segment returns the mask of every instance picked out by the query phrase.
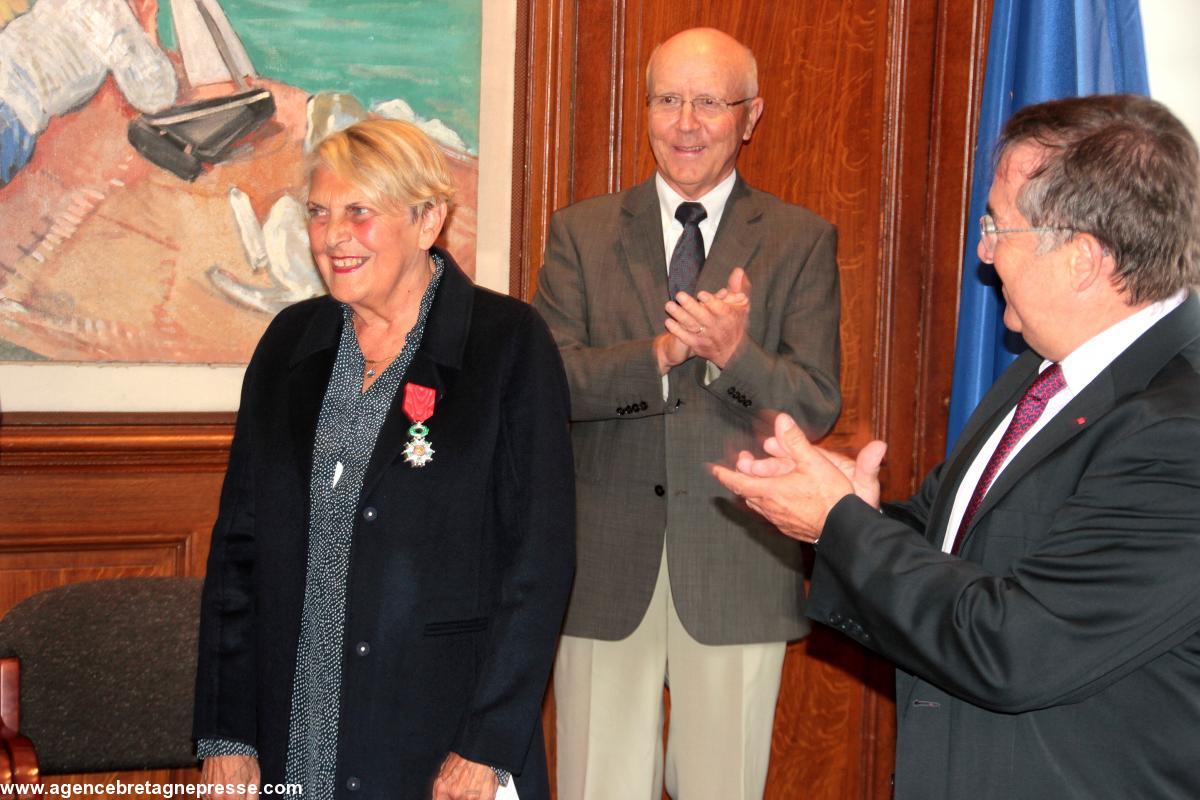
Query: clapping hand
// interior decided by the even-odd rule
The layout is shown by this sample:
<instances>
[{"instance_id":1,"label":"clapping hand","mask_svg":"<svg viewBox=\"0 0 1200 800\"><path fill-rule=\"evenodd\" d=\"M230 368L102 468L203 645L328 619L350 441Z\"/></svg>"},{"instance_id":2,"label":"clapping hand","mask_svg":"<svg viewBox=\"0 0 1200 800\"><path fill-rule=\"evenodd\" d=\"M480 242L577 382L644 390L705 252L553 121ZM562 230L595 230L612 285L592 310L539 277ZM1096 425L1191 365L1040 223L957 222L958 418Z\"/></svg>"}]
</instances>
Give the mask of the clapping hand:
<instances>
[{"instance_id":1,"label":"clapping hand","mask_svg":"<svg viewBox=\"0 0 1200 800\"><path fill-rule=\"evenodd\" d=\"M750 281L741 267L732 270L726 286L715 294L701 291L694 298L680 291L665 307L668 317L665 323L668 332L686 347L690 354L706 359L722 369L728 364L745 338L750 305L749 299Z\"/></svg>"},{"instance_id":2,"label":"clapping hand","mask_svg":"<svg viewBox=\"0 0 1200 800\"><path fill-rule=\"evenodd\" d=\"M811 444L790 416L780 413L775 420L775 435L764 441L764 448L769 457L759 459L745 451L740 452L734 470L717 464L710 467L714 477L737 496L742 497L750 508L765 517L788 536L811 543L819 538L829 512L843 497L853 493L872 506L878 507L880 495L878 476L887 445L880 441L874 441L865 446L854 460Z\"/></svg>"}]
</instances>

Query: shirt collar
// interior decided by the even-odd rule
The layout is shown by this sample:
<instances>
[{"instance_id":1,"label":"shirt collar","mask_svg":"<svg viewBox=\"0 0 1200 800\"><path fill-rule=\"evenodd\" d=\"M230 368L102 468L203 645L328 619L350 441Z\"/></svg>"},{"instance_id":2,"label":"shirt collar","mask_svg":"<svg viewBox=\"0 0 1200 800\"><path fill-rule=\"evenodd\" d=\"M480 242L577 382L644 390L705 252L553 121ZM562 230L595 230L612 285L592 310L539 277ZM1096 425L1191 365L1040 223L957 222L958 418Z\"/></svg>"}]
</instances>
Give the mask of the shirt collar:
<instances>
[{"instance_id":1,"label":"shirt collar","mask_svg":"<svg viewBox=\"0 0 1200 800\"><path fill-rule=\"evenodd\" d=\"M1171 297L1151 304L1100 332L1075 349L1060 362L1067 388L1072 396L1083 389L1124 351L1156 323L1184 302L1189 294L1184 288ZM1050 361L1043 361L1042 370L1048 365Z\"/></svg>"},{"instance_id":2,"label":"shirt collar","mask_svg":"<svg viewBox=\"0 0 1200 800\"><path fill-rule=\"evenodd\" d=\"M697 200L704 206L707 215L706 220L719 220L732 191L737 178L737 172L735 168L729 175L708 192ZM661 173L656 172L655 184L661 211L665 218L674 221L676 209L685 199L666 182Z\"/></svg>"}]
</instances>

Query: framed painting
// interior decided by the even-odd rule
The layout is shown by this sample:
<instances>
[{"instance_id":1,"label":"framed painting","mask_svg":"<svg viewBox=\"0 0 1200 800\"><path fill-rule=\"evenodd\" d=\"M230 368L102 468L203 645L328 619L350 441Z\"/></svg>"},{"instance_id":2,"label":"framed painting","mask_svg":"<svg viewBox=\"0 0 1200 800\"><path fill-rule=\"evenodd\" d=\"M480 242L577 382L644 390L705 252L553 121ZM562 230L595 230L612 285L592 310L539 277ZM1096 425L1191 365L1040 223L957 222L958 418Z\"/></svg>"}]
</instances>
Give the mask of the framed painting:
<instances>
[{"instance_id":1,"label":"framed painting","mask_svg":"<svg viewBox=\"0 0 1200 800\"><path fill-rule=\"evenodd\" d=\"M411 120L442 146L458 188L442 242L480 283L504 292L508 289L514 48L517 0L341 0L0 0L0 411L226 411L235 409L243 368L265 326L280 308L324 291L308 252L303 206L306 152L324 135L369 114Z\"/></svg>"}]
</instances>

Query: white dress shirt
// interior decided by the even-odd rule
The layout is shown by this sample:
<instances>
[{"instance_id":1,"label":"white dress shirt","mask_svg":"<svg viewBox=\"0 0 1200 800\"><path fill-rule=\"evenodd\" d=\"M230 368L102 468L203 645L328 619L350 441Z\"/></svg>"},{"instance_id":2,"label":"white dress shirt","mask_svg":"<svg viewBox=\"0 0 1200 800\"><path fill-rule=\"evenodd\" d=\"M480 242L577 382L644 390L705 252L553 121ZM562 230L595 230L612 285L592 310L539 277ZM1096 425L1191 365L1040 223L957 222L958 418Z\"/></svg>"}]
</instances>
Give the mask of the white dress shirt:
<instances>
[{"instance_id":1,"label":"white dress shirt","mask_svg":"<svg viewBox=\"0 0 1200 800\"><path fill-rule=\"evenodd\" d=\"M1074 350L1060 362L1066 386L1049 400L1041 416L1012 448L997 472L992 485L1024 445L1029 441L1103 370L1159 320L1183 303L1187 296L1187 290L1182 290L1171 298L1151 304L1099 333ZM949 553L959 526L979 479L1008 426L1016 410L1015 405L1000 422L976 455L958 487L946 530L943 535L942 550ZM1044 360L1038 371L1046 369L1052 362Z\"/></svg>"}]
</instances>

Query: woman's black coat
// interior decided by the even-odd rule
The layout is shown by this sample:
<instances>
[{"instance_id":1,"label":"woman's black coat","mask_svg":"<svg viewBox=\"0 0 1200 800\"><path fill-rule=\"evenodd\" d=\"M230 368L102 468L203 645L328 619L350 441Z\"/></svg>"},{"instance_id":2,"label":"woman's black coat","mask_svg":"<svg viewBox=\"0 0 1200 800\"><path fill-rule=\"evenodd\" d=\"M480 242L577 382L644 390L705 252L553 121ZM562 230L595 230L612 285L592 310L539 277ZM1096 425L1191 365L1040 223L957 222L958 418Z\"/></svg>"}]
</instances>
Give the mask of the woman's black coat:
<instances>
[{"instance_id":1,"label":"woman's black coat","mask_svg":"<svg viewBox=\"0 0 1200 800\"><path fill-rule=\"evenodd\" d=\"M424 338L404 381L436 389L436 411L426 423L435 455L426 467L412 467L402 457L410 422L402 411L403 385L384 423L366 474L357 513L349 568L337 761L336 797L426 798L438 766L448 752L513 771L522 800L549 797L539 712L570 585L574 562L574 489L568 426L568 391L557 349L539 315L523 303L474 286L445 253L447 265L429 314ZM194 736L247 742L258 749L264 783L282 783L306 569L310 479L315 428L343 324L340 306L327 297L285 308L267 329L247 369L231 456L213 537L203 598Z\"/></svg>"}]
</instances>

